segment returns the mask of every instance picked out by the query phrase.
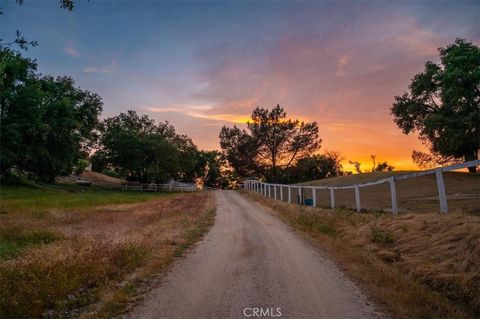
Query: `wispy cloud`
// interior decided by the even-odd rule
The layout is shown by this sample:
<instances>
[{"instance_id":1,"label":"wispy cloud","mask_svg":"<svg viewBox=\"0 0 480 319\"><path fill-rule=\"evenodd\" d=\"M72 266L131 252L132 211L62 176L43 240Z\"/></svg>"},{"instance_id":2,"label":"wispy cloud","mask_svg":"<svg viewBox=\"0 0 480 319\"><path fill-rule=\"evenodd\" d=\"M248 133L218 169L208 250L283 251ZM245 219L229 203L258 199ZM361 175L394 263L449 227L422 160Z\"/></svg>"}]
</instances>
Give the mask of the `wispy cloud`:
<instances>
[{"instance_id":1,"label":"wispy cloud","mask_svg":"<svg viewBox=\"0 0 480 319\"><path fill-rule=\"evenodd\" d=\"M245 124L249 120L249 116L247 115L227 114L229 113L221 114L209 114L208 111L212 110L212 106L208 105L181 105L183 106L155 107L145 107L145 109L151 112L158 113L179 113L188 116L200 119L212 120L226 122L237 124Z\"/></svg>"},{"instance_id":2,"label":"wispy cloud","mask_svg":"<svg viewBox=\"0 0 480 319\"><path fill-rule=\"evenodd\" d=\"M67 55L75 57L79 57L80 55L80 53L75 49L71 47L66 47L64 51Z\"/></svg>"},{"instance_id":3,"label":"wispy cloud","mask_svg":"<svg viewBox=\"0 0 480 319\"><path fill-rule=\"evenodd\" d=\"M339 57L337 63L335 75L337 77L343 76L345 75L345 71L344 70L347 65L349 61L349 59L347 55L343 55Z\"/></svg>"},{"instance_id":4,"label":"wispy cloud","mask_svg":"<svg viewBox=\"0 0 480 319\"><path fill-rule=\"evenodd\" d=\"M113 72L113 71L116 67L117 63L117 60L112 58L111 65L106 67L101 67L89 66L84 68L83 71L86 73L90 73L107 74Z\"/></svg>"},{"instance_id":5,"label":"wispy cloud","mask_svg":"<svg viewBox=\"0 0 480 319\"><path fill-rule=\"evenodd\" d=\"M110 73L112 72L111 68L105 67L101 68L93 67L87 67L83 69L84 72L89 73L101 73L105 74L106 73Z\"/></svg>"}]
</instances>

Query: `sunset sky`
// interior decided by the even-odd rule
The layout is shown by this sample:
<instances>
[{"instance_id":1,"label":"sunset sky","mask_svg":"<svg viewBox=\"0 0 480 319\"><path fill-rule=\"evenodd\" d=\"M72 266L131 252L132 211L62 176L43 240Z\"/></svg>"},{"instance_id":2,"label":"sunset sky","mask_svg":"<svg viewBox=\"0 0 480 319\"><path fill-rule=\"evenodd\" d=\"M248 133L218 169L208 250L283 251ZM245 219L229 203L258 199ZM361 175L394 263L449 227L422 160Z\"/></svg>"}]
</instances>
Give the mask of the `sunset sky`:
<instances>
[{"instance_id":1,"label":"sunset sky","mask_svg":"<svg viewBox=\"0 0 480 319\"><path fill-rule=\"evenodd\" d=\"M395 1L335 1L304 1L172 2L148 1L76 1L74 12L59 9L58 1L38 2L26 0L22 7L12 1L0 3L4 13L1 19L0 39L11 40L18 28L28 39L38 40L39 46L28 50L26 55L37 59L40 72L56 75L71 75L80 87L99 93L105 102L103 118L131 109L160 121L169 120L180 133L188 134L201 149L219 149L218 134L222 125L243 126L255 106L271 107L277 104L284 106L289 116L319 123L323 150L339 151L347 159L368 162L370 154L376 154L379 160L387 160L398 169L412 169L411 151L423 149L415 136L404 136L393 122L390 111L394 96L404 93L412 76L421 71L426 60L438 60L437 48L448 45L460 36L478 45L480 41L480 1Z\"/></svg>"}]
</instances>

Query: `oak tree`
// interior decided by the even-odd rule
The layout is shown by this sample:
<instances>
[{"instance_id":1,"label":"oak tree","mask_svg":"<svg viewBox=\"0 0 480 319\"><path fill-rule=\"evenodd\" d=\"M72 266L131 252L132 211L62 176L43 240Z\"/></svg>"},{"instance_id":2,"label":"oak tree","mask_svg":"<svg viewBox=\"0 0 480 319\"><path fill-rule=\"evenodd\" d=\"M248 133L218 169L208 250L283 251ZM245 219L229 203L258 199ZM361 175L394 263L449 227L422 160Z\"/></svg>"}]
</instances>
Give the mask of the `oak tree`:
<instances>
[{"instance_id":1,"label":"oak tree","mask_svg":"<svg viewBox=\"0 0 480 319\"><path fill-rule=\"evenodd\" d=\"M439 64L430 61L426 62L424 71L414 76L407 92L400 96L396 96L391 110L396 124L406 134L418 132L420 139L429 147L431 155L413 151L413 159L423 166L434 164L443 164L448 162L461 160L469 161L478 159L480 147L480 51L479 47L462 39L457 39L454 43L444 48L439 48L440 60ZM469 172L476 172L476 167L469 167Z\"/></svg>"}]
</instances>

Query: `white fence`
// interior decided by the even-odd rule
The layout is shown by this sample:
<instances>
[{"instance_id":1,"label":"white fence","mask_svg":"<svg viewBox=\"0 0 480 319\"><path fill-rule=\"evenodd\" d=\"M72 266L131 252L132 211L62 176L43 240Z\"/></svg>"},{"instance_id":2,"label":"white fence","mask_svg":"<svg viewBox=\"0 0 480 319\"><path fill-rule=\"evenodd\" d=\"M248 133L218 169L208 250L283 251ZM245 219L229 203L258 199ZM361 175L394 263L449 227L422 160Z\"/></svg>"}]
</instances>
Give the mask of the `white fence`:
<instances>
[{"instance_id":1,"label":"white fence","mask_svg":"<svg viewBox=\"0 0 480 319\"><path fill-rule=\"evenodd\" d=\"M397 214L398 210L396 186L396 181L404 180L426 175L435 174L440 208L440 213L448 213L448 207L447 199L443 176L443 172L455 170L480 165L480 160L471 161L429 170L421 171L404 175L397 175L382 179L370 182L344 186L314 186L296 185L274 184L261 182L257 180L248 180L244 181L244 189L254 191L264 196L272 197L272 189L273 191L273 198L277 201L277 189L279 190L280 198L283 202L284 188L287 188L288 203L292 203L292 188L297 188L300 199L302 196L302 189L312 189L312 201L313 207L317 207L316 190L330 190L330 208L335 209L335 190L342 189L355 189L355 205L357 212L361 212L361 205L360 188L387 183L389 183L391 202L391 207L393 214Z\"/></svg>"},{"instance_id":2,"label":"white fence","mask_svg":"<svg viewBox=\"0 0 480 319\"><path fill-rule=\"evenodd\" d=\"M153 192L162 191L168 191L170 192L175 191L186 192L190 192L198 190L197 184L188 183L184 183L174 182L172 183L160 184L150 183L150 184L124 185L118 187L124 190L147 191Z\"/></svg>"}]
</instances>

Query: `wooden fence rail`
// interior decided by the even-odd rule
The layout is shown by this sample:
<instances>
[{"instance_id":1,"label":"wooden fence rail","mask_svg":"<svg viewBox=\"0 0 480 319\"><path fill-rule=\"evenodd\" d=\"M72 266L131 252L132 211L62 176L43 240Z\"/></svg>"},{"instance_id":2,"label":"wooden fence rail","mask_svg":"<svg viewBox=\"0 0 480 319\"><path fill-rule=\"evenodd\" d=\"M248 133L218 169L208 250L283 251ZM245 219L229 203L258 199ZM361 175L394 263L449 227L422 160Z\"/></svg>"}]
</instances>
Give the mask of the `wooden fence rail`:
<instances>
[{"instance_id":1,"label":"wooden fence rail","mask_svg":"<svg viewBox=\"0 0 480 319\"><path fill-rule=\"evenodd\" d=\"M398 214L398 208L396 186L396 181L405 180L427 175L435 174L440 208L440 212L446 214L448 211L448 206L443 174L445 172L480 165L480 160L471 161L418 172L402 175L397 175L382 179L369 182L343 186L313 186L291 185L266 183L252 179L244 181L244 189L256 192L266 197L271 197L273 186L274 199L277 200L277 188L280 188L280 200L283 201L283 189L286 187L288 191L288 203L292 203L292 189L296 188L298 193L299 198L302 198L302 189L312 189L312 206L317 207L316 190L330 190L330 207L335 209L335 190L344 189L355 189L355 207L358 213L361 211L361 202L360 189L371 186L388 183L390 191L392 214Z\"/></svg>"}]
</instances>

